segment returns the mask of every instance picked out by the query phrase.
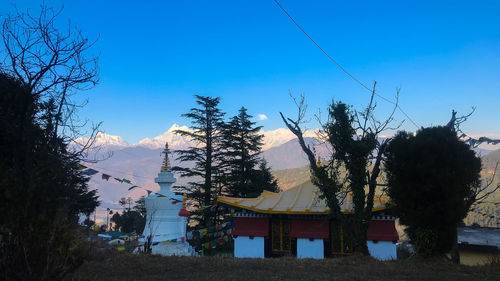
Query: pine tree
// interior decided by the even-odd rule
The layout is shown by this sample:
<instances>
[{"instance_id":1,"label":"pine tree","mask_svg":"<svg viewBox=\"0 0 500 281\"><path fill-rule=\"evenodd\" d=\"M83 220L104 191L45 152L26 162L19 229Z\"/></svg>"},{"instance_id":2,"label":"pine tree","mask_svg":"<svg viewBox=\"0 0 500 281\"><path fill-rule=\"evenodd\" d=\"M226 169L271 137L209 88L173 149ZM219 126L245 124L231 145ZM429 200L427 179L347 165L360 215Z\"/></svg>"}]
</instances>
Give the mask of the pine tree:
<instances>
[{"instance_id":1,"label":"pine tree","mask_svg":"<svg viewBox=\"0 0 500 281\"><path fill-rule=\"evenodd\" d=\"M182 177L201 178L201 182L193 181L189 182L187 186L179 187L179 191L183 191L188 194L188 198L198 203L200 207L199 212L194 212L192 218L197 220L202 225L209 225L215 223L216 216L212 213L208 207L214 204L217 197L221 193L221 188L217 186L218 181L218 177L221 173L222 143L224 122L223 118L224 114L218 107L220 100L219 96L215 98L195 95L196 101L198 108L191 108L190 111L182 116L191 119L191 131L176 130L175 133L193 140L196 144L188 149L184 150L179 150L175 152L178 156L176 159L182 162L194 162L194 167L182 167L178 166L172 167L173 171L179 172Z\"/></svg>"},{"instance_id":2,"label":"pine tree","mask_svg":"<svg viewBox=\"0 0 500 281\"><path fill-rule=\"evenodd\" d=\"M267 165L267 161L265 159L261 159L259 163L259 169L255 171L256 177L254 177L254 184L262 188L262 190L266 190L272 192L279 192L280 190L279 188L277 179L272 175L271 170Z\"/></svg>"},{"instance_id":3,"label":"pine tree","mask_svg":"<svg viewBox=\"0 0 500 281\"><path fill-rule=\"evenodd\" d=\"M247 108L241 107L237 115L231 118L230 122L226 126L224 135L225 159L228 172L226 176L225 181L229 195L237 197L257 197L264 189L271 190L277 190L277 183L268 169L265 161L263 162L260 157L263 135L259 133L261 126L256 126L256 122L251 121L252 116L247 113ZM260 169L255 169L260 165Z\"/></svg>"}]
</instances>

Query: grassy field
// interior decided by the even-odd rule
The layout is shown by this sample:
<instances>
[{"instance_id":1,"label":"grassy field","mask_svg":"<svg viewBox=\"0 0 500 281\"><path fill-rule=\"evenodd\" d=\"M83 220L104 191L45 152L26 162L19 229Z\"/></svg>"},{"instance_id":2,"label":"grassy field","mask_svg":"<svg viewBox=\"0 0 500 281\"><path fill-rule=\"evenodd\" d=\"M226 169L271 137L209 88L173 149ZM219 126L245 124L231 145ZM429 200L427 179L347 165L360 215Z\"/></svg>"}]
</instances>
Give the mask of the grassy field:
<instances>
[{"instance_id":1,"label":"grassy field","mask_svg":"<svg viewBox=\"0 0 500 281\"><path fill-rule=\"evenodd\" d=\"M241 259L214 257L169 257L123 254L114 253L100 256L93 261L85 264L73 275L66 280L114 280L118 281L139 280L209 280L213 281L224 280L347 280L351 281L360 280L484 280L500 280L500 263L479 267L471 267L455 265L443 260L424 261L416 259L410 259L399 261L380 262L368 257L353 257L319 260L288 258L264 259Z\"/></svg>"}]
</instances>

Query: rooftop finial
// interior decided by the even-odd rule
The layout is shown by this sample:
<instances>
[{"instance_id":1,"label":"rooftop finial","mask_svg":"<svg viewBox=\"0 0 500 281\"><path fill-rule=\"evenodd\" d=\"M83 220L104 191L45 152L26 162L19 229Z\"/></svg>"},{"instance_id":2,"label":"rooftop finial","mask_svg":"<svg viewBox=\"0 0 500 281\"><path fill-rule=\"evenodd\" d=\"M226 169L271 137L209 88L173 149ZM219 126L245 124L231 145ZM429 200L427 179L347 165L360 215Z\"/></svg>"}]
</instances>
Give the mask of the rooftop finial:
<instances>
[{"instance_id":1,"label":"rooftop finial","mask_svg":"<svg viewBox=\"0 0 500 281\"><path fill-rule=\"evenodd\" d=\"M163 162L161 169L161 173L162 172L170 171L171 169L168 156L169 153L168 142L166 142L165 147L165 148L162 152L162 154L165 154Z\"/></svg>"}]
</instances>

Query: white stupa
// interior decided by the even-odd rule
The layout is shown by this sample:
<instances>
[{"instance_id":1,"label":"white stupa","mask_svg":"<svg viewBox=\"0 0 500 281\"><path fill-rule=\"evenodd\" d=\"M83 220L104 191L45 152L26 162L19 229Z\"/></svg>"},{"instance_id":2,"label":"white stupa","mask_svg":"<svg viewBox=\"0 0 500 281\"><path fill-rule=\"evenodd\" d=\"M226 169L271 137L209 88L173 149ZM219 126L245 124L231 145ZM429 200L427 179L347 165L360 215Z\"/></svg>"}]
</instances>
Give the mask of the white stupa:
<instances>
[{"instance_id":1,"label":"white stupa","mask_svg":"<svg viewBox=\"0 0 500 281\"><path fill-rule=\"evenodd\" d=\"M143 238L139 241L146 242L151 236L152 246L152 253L169 256L174 255L180 256L189 255L196 255L194 250L185 239L186 235L187 216L179 216L181 209L185 212L185 200L184 196L175 194L171 189L172 184L176 181L169 165L168 152L168 142L163 152L165 156L160 172L155 180L160 186L160 191L145 198L145 205L147 213L145 228L143 232Z\"/></svg>"}]
</instances>

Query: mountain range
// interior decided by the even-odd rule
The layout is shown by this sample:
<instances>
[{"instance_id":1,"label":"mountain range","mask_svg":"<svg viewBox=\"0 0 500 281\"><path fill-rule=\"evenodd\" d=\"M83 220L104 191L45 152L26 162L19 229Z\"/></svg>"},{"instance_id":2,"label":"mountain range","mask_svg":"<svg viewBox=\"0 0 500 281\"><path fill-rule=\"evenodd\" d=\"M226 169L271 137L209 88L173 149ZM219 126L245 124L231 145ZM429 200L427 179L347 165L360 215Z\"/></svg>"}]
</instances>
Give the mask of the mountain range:
<instances>
[{"instance_id":1,"label":"mountain range","mask_svg":"<svg viewBox=\"0 0 500 281\"><path fill-rule=\"evenodd\" d=\"M104 219L106 208L119 210L118 200L123 197L137 198L148 194L146 190L157 191L160 187L153 181L159 171L163 160L162 151L167 141L169 145L169 149L173 151L187 148L196 144L187 138L175 134L174 130L189 130L188 127L174 124L163 134L153 138L145 138L134 144L130 144L118 136L114 136L103 133L97 134L94 145L95 148L90 158L106 159L95 163L84 164L100 172L92 176L89 182L89 189L97 189L101 202L97 215ZM300 147L297 138L287 129L281 128L273 131L263 131L264 140L262 156L268 163L277 178L282 189L286 189L301 183L309 178L308 169L303 167L308 164L307 157ZM322 159L329 154L329 148L315 138L316 133L308 130L305 134L305 141ZM182 185L187 183L189 179L177 177L177 185ZM172 155L170 158L172 165L181 165ZM130 180L131 184L121 183L113 178ZM88 139L83 138L75 140L75 143L83 143ZM107 180L102 178L103 173L113 176ZM485 155L491 151L482 149L480 154ZM134 185L142 187L129 190ZM500 152L492 154L494 159ZM189 166L189 162L182 164Z\"/></svg>"}]
</instances>

